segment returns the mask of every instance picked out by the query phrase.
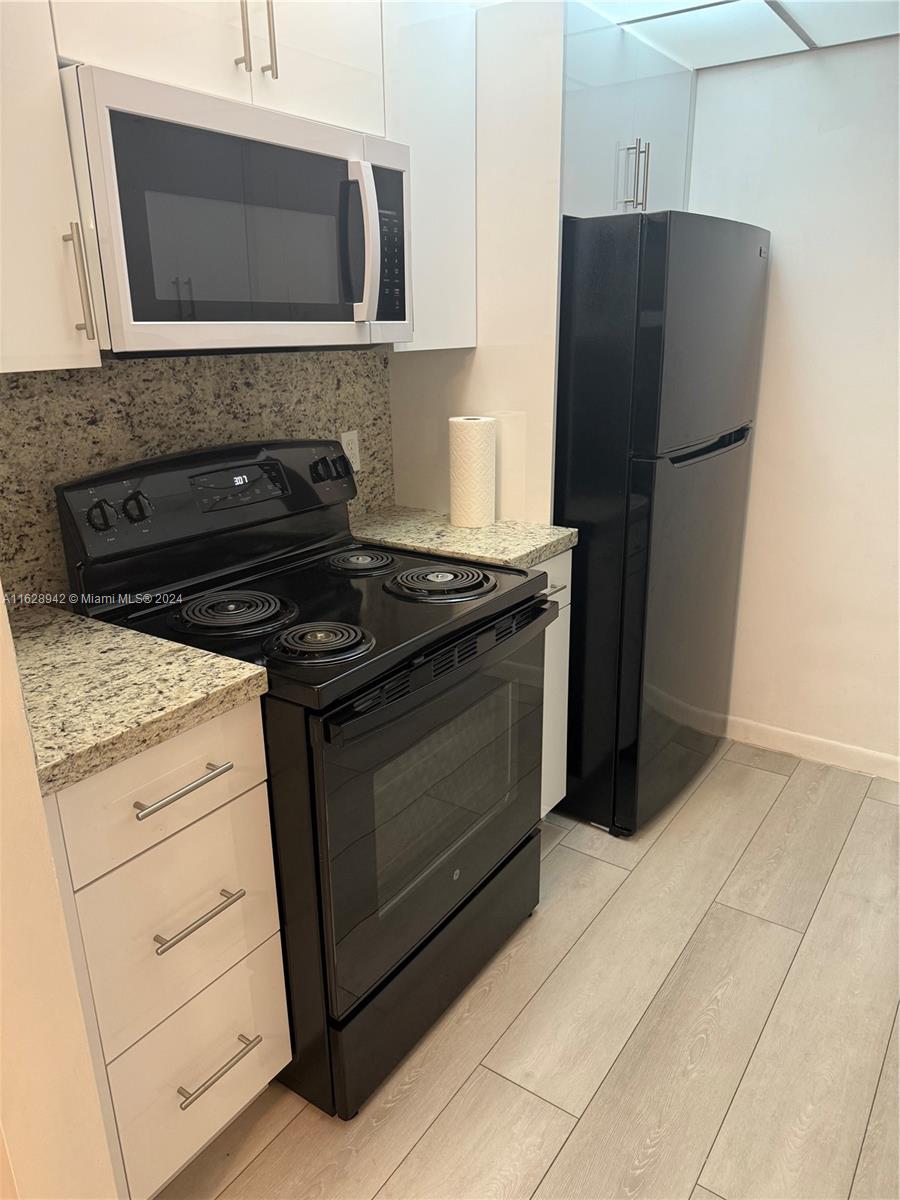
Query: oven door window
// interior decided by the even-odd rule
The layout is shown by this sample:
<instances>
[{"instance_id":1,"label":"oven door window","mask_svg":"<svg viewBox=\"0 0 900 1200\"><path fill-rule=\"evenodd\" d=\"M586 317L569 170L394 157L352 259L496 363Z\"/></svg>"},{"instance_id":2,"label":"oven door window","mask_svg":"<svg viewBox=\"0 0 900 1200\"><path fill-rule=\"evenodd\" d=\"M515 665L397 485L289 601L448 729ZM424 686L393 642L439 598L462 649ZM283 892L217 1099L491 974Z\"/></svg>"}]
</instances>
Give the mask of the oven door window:
<instances>
[{"instance_id":1,"label":"oven door window","mask_svg":"<svg viewBox=\"0 0 900 1200\"><path fill-rule=\"evenodd\" d=\"M321 831L331 1008L335 1017L344 1015L470 893L533 827L539 818L541 762L543 635L539 633L519 650L446 691L437 698L355 738L352 722L344 728L341 745L328 744L328 722L318 723L317 785Z\"/></svg>"},{"instance_id":2,"label":"oven door window","mask_svg":"<svg viewBox=\"0 0 900 1200\"><path fill-rule=\"evenodd\" d=\"M362 217L357 184L348 181L347 163L340 159L111 110L110 117L132 310L135 321L353 321L353 301L361 298L362 254Z\"/></svg>"}]
</instances>

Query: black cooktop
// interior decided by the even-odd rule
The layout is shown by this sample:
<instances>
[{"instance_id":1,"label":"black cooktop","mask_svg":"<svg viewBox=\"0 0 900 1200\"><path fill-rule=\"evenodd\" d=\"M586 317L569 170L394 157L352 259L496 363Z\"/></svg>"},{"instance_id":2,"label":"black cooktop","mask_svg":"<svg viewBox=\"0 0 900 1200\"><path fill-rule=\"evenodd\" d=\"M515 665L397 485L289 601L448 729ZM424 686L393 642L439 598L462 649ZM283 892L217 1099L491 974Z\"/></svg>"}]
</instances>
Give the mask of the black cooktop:
<instances>
[{"instance_id":1,"label":"black cooktop","mask_svg":"<svg viewBox=\"0 0 900 1200\"><path fill-rule=\"evenodd\" d=\"M324 707L422 651L530 598L544 586L545 577L537 572L440 560L351 542L291 566L220 585L182 593L182 603L131 614L126 623L144 632L264 665L270 676L270 691L315 708Z\"/></svg>"}]
</instances>

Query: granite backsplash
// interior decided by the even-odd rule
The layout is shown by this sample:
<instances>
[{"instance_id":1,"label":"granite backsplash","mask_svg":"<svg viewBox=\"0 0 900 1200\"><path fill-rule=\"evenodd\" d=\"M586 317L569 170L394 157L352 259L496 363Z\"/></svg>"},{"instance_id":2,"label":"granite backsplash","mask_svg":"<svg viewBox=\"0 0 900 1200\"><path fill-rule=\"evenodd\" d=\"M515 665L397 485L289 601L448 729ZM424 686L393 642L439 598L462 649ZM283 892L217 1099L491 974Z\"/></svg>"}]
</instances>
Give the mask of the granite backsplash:
<instances>
[{"instance_id":1,"label":"granite backsplash","mask_svg":"<svg viewBox=\"0 0 900 1200\"><path fill-rule=\"evenodd\" d=\"M121 464L171 452L261 438L335 437L344 430L359 429L362 463L355 506L364 511L392 504L393 486L388 359L383 349L366 350L200 356L105 361L99 369L0 375L0 578L7 593L65 592L67 583L55 505L53 485Z\"/></svg>"}]
</instances>

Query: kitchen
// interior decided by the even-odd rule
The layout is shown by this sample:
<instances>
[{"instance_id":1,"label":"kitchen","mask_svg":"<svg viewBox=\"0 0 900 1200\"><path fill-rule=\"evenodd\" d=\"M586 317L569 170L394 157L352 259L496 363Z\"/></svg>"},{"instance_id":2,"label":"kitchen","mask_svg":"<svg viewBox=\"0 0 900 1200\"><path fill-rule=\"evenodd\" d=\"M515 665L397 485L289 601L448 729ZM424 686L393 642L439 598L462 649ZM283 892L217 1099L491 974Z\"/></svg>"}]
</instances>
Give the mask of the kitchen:
<instances>
[{"instance_id":1,"label":"kitchen","mask_svg":"<svg viewBox=\"0 0 900 1200\"><path fill-rule=\"evenodd\" d=\"M4 1196L623 1196L896 1196L897 477L896 434L897 11L892 3L332 3L5 3L1 5L0 379L3 462L0 568L12 633L4 627L1 1094ZM683 435L672 396L701 394L714 373L710 418ZM624 427L651 409L672 436L640 442ZM647 602L630 624L627 588L636 571ZM714 467L715 491L672 490Z\"/></svg>"}]
</instances>

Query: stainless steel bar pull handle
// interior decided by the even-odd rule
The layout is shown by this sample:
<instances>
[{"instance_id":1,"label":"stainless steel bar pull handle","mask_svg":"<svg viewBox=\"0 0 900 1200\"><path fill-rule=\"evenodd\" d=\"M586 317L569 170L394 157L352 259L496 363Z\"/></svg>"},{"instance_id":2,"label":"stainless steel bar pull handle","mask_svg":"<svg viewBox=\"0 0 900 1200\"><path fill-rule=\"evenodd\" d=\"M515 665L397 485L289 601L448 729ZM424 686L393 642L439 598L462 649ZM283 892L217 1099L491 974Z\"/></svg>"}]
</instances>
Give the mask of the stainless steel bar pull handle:
<instances>
[{"instance_id":1,"label":"stainless steel bar pull handle","mask_svg":"<svg viewBox=\"0 0 900 1200\"><path fill-rule=\"evenodd\" d=\"M641 155L642 151L642 143L640 138L636 136L635 143L635 153L633 191L633 197L631 202L634 208L639 207L640 166Z\"/></svg>"},{"instance_id":2,"label":"stainless steel bar pull handle","mask_svg":"<svg viewBox=\"0 0 900 1200\"><path fill-rule=\"evenodd\" d=\"M643 183L641 203L641 207L643 211L647 212L650 153L651 144L646 142L643 149L644 157Z\"/></svg>"},{"instance_id":3,"label":"stainless steel bar pull handle","mask_svg":"<svg viewBox=\"0 0 900 1200\"><path fill-rule=\"evenodd\" d=\"M243 50L243 55L235 58L234 63L238 66L243 65L246 72L252 72L252 46L251 39L248 0L240 0L240 8Z\"/></svg>"},{"instance_id":4,"label":"stainless steel bar pull handle","mask_svg":"<svg viewBox=\"0 0 900 1200\"><path fill-rule=\"evenodd\" d=\"M136 820L140 821L145 820L159 811L229 771L234 767L233 761L229 761L221 765L207 763L207 772L203 775L152 804L144 804L140 802L134 802L133 806L136 811Z\"/></svg>"},{"instance_id":5,"label":"stainless steel bar pull handle","mask_svg":"<svg viewBox=\"0 0 900 1200\"><path fill-rule=\"evenodd\" d=\"M242 1044L242 1048L206 1080L196 1088L193 1092L183 1087L177 1088L177 1094L184 1098L178 1107L183 1111L188 1108L211 1088L226 1074L254 1049L262 1043L262 1035L257 1035L251 1039L240 1033L237 1040Z\"/></svg>"},{"instance_id":6,"label":"stainless steel bar pull handle","mask_svg":"<svg viewBox=\"0 0 900 1200\"><path fill-rule=\"evenodd\" d=\"M262 66L262 71L271 73L271 78L276 81L279 77L278 68L277 47L274 8L274 0L266 0L266 9L268 36L270 53L270 63Z\"/></svg>"},{"instance_id":7,"label":"stainless steel bar pull handle","mask_svg":"<svg viewBox=\"0 0 900 1200\"><path fill-rule=\"evenodd\" d=\"M196 919L169 939L160 934L154 935L154 941L158 944L155 952L157 956L161 956L179 944L223 912L246 896L246 889L239 889L235 892L231 892L226 889L221 889L219 893L224 899L210 910Z\"/></svg>"},{"instance_id":8,"label":"stainless steel bar pull handle","mask_svg":"<svg viewBox=\"0 0 900 1200\"><path fill-rule=\"evenodd\" d=\"M78 222L70 222L69 233L62 235L62 240L73 244L77 277L84 320L75 324L75 328L84 332L87 340L92 341L96 339L96 334L92 310L81 229Z\"/></svg>"},{"instance_id":9,"label":"stainless steel bar pull handle","mask_svg":"<svg viewBox=\"0 0 900 1200\"><path fill-rule=\"evenodd\" d=\"M567 584L556 584L548 587L546 591L543 594L548 598L559 593L560 592L566 590Z\"/></svg>"}]
</instances>

